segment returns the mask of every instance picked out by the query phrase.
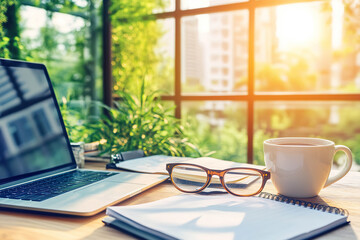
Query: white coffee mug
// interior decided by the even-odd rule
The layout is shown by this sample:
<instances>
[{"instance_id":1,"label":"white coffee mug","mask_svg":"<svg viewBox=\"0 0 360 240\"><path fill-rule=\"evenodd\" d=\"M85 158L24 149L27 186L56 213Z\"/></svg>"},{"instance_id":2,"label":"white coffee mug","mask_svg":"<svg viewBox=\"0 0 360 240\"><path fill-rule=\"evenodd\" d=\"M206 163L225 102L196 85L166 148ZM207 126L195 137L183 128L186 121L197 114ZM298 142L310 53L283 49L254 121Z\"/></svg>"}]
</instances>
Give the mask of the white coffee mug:
<instances>
[{"instance_id":1,"label":"white coffee mug","mask_svg":"<svg viewBox=\"0 0 360 240\"><path fill-rule=\"evenodd\" d=\"M335 145L332 141L323 139L313 138L308 138L292 137L290 138L277 138L264 141L264 154L266 167L271 173L271 178L272 182L279 194L291 197L305 198L315 196L319 194L320 190L328 186L337 181L346 175L350 169L352 164L352 153L348 147L341 145ZM344 151L347 157L344 165L338 173L333 176L329 177L333 161L334 156L337 151Z\"/></svg>"}]
</instances>

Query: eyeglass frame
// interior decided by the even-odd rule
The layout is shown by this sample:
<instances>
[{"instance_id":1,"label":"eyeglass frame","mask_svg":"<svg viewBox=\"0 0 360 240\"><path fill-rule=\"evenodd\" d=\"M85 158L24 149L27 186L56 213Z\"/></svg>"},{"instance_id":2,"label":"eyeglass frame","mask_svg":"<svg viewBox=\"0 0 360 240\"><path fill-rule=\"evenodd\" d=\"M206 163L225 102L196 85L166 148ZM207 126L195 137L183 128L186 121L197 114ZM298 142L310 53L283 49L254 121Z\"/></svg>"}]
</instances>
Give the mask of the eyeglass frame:
<instances>
[{"instance_id":1,"label":"eyeglass frame","mask_svg":"<svg viewBox=\"0 0 360 240\"><path fill-rule=\"evenodd\" d=\"M236 196L243 197L253 196L259 194L263 189L266 183L271 177L271 173L268 171L252 168L241 167L231 168L220 170L210 169L199 165L188 163L170 163L166 164L166 169L169 173L170 179L174 186L180 191L187 193L198 193L202 191L207 187L209 186L213 175L215 175L219 177L221 184L227 192L231 194ZM227 188L225 183L224 182L224 175L229 171L234 170L236 169L251 170L260 173L260 174L262 178L262 183L260 188L256 193L243 195L234 193ZM207 180L203 187L199 189L192 191L190 191L184 190L178 187L176 183L174 183L172 176L173 168L178 165L184 165L196 167L203 169L206 172L207 176Z\"/></svg>"}]
</instances>

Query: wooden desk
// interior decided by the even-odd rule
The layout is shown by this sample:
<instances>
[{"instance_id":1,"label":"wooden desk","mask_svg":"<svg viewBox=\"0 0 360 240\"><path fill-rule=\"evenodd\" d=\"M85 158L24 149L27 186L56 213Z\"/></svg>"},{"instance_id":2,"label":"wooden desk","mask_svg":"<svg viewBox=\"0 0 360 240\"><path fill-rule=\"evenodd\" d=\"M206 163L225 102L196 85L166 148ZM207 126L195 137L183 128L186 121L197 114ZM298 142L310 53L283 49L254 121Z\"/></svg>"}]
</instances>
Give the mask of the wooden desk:
<instances>
[{"instance_id":1,"label":"wooden desk","mask_svg":"<svg viewBox=\"0 0 360 240\"><path fill-rule=\"evenodd\" d=\"M58 216L27 212L0 210L0 239L4 240L11 239L34 239L38 240L45 239L105 239L109 240L114 239L134 239L133 237L104 225L101 221L105 216L104 212L91 217L85 217ZM320 196L310 199L311 201L323 203L347 209L350 213L349 220L352 222L348 225L321 236L319 239L360 239L360 172L351 172L338 182L321 191ZM180 192L173 187L170 182L165 182L158 186L119 204L120 205L130 205L144 203L179 194ZM86 165L87 168L96 169L104 169L104 163L92 163ZM263 191L275 193L274 189L270 181Z\"/></svg>"}]
</instances>

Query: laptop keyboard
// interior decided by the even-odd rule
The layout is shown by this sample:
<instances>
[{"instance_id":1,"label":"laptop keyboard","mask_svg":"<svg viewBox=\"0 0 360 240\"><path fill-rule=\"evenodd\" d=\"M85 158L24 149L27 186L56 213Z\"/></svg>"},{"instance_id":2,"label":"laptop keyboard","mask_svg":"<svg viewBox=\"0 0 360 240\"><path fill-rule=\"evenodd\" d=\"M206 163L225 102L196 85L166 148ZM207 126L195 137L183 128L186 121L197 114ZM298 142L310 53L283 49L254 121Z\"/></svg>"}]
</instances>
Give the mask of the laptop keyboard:
<instances>
[{"instance_id":1,"label":"laptop keyboard","mask_svg":"<svg viewBox=\"0 0 360 240\"><path fill-rule=\"evenodd\" d=\"M0 190L0 198L18 199L32 201L42 201L59 195L99 181L117 174L119 173L114 172L107 172L85 171L73 171L42 179L28 183L5 189Z\"/></svg>"}]
</instances>

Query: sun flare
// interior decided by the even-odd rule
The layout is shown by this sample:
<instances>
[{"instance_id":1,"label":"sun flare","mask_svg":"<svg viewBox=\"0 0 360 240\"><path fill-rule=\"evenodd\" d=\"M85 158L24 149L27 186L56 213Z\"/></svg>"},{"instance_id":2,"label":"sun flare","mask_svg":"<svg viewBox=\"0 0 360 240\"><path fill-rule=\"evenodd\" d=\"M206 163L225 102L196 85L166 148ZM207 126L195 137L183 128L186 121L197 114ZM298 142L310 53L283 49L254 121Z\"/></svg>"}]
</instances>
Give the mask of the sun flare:
<instances>
[{"instance_id":1,"label":"sun flare","mask_svg":"<svg viewBox=\"0 0 360 240\"><path fill-rule=\"evenodd\" d=\"M286 49L297 47L305 46L316 41L317 35L317 24L319 20L317 16L317 12L312 8L308 6L301 5L295 4L297 5L287 5L281 6L277 8L277 20L276 25L277 27L276 32L279 42L279 47Z\"/></svg>"}]
</instances>

